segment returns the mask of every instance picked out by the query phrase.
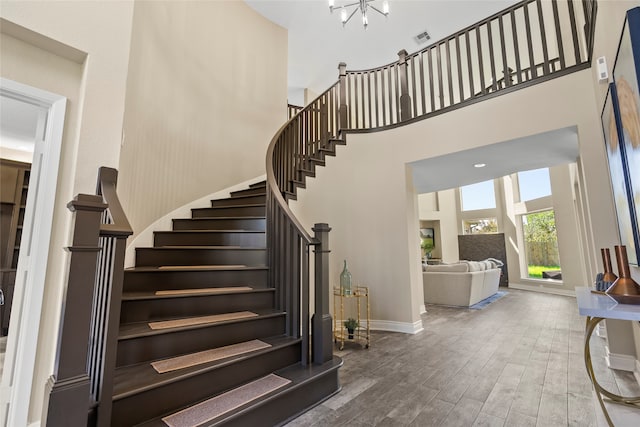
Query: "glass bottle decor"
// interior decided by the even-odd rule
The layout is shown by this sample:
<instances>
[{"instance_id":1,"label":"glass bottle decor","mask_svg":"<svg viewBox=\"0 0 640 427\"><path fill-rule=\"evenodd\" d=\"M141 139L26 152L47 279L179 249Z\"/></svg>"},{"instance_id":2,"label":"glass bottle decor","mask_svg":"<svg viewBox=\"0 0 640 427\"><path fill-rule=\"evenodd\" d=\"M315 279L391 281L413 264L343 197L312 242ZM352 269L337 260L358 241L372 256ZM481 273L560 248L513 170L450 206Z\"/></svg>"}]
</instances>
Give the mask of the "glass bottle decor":
<instances>
[{"instance_id":1,"label":"glass bottle decor","mask_svg":"<svg viewBox=\"0 0 640 427\"><path fill-rule=\"evenodd\" d=\"M606 293L619 303L626 304L640 304L640 285L631 278L629 265L626 250L626 246L615 246L616 258L619 272L619 276L607 290Z\"/></svg>"},{"instance_id":2,"label":"glass bottle decor","mask_svg":"<svg viewBox=\"0 0 640 427\"><path fill-rule=\"evenodd\" d=\"M344 265L342 273L340 275L340 289L342 295L352 295L352 278L351 274L348 269L346 260L344 260Z\"/></svg>"}]
</instances>

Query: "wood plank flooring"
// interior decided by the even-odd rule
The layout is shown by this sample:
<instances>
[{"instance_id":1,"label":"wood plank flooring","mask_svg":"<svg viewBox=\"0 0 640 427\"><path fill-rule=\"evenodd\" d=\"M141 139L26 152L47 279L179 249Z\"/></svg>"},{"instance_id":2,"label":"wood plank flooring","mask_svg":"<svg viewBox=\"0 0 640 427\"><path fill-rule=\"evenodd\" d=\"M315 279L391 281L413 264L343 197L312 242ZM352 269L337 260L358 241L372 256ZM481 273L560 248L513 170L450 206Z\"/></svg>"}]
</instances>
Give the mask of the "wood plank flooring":
<instances>
[{"instance_id":1,"label":"wood plank flooring","mask_svg":"<svg viewBox=\"0 0 640 427\"><path fill-rule=\"evenodd\" d=\"M334 351L345 360L340 375L343 388L340 393L287 424L287 427L310 426L532 426L543 427L566 426L596 426L595 399L584 365L583 348L585 319L578 314L575 298L509 289L507 295L482 310L473 310L427 305L428 312L422 316L425 332L415 335L373 331L370 349L366 350L359 345L347 343L343 351ZM640 388L631 373L611 370L604 363L604 340L595 336L591 342L596 374L600 382L614 393L640 395ZM624 409L638 412L636 425L640 425L640 410ZM611 408L614 419L616 408Z\"/></svg>"}]
</instances>

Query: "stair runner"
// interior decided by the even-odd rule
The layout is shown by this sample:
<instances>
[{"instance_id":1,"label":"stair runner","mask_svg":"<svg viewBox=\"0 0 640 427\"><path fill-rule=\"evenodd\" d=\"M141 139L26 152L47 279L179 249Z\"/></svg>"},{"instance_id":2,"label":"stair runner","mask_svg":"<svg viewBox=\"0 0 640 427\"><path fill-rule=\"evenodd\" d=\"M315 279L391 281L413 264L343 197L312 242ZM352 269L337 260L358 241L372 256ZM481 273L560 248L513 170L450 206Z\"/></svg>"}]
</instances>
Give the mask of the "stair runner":
<instances>
[{"instance_id":1,"label":"stair runner","mask_svg":"<svg viewBox=\"0 0 640 427\"><path fill-rule=\"evenodd\" d=\"M136 248L136 267L125 270L111 425L127 426L272 425L277 425L303 412L340 390L337 372L341 364L339 357L321 366L301 366L301 339L285 335L285 313L276 308L275 291L267 282L268 269L266 247L265 182L234 193L227 199L213 200L211 208L193 209L191 219L173 220L173 230L155 232L153 248Z\"/></svg>"}]
</instances>

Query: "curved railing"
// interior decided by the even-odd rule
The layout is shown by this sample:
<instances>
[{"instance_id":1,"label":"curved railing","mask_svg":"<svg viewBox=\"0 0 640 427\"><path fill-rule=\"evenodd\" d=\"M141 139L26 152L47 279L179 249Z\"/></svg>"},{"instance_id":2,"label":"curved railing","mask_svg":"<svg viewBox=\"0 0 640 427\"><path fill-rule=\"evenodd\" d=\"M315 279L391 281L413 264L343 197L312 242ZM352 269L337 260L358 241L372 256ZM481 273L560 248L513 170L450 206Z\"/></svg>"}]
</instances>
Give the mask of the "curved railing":
<instances>
[{"instance_id":1,"label":"curved railing","mask_svg":"<svg viewBox=\"0 0 640 427\"><path fill-rule=\"evenodd\" d=\"M289 109L289 115L296 113L280 129L273 138L267 152L267 239L269 251L270 283L276 288L279 307L287 312L287 330L289 334L302 337L303 348L307 349L309 301L309 289L315 289L315 317L328 318L328 266L326 237L329 229L324 223L313 228L325 241L310 236L289 208L287 201L296 198L296 189L305 187L306 176L315 176L315 167L324 165L325 155L335 155L336 145L343 143L344 132L361 132L386 129L426 118L486 99L590 67L597 5L595 1L578 0L558 1L524 0L510 7L410 55L405 50L399 51L399 61L370 70L347 71L344 63L339 64L339 81L300 111ZM328 356L316 357L316 338L329 347L331 343L331 325L321 324L313 331L314 345L314 362L321 363ZM316 246L315 284L309 278L309 250Z\"/></svg>"}]
</instances>

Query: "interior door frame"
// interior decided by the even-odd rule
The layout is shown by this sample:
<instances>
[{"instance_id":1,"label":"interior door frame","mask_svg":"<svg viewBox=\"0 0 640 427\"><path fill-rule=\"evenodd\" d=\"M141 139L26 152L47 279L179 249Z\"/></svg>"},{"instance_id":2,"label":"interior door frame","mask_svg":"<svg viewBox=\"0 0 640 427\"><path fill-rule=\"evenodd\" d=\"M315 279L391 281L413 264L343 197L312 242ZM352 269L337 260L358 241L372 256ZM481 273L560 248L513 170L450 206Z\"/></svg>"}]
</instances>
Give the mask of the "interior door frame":
<instances>
[{"instance_id":1,"label":"interior door frame","mask_svg":"<svg viewBox=\"0 0 640 427\"><path fill-rule=\"evenodd\" d=\"M44 126L44 136L36 141L25 210L24 227L16 274L16 284L10 322L5 361L0 388L0 425L13 426L23 426L27 425L34 373L50 241L52 226L67 98L59 95L0 77L0 95L9 97L43 107L47 110Z\"/></svg>"}]
</instances>

